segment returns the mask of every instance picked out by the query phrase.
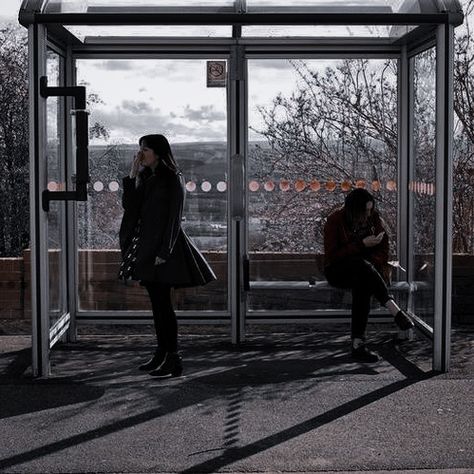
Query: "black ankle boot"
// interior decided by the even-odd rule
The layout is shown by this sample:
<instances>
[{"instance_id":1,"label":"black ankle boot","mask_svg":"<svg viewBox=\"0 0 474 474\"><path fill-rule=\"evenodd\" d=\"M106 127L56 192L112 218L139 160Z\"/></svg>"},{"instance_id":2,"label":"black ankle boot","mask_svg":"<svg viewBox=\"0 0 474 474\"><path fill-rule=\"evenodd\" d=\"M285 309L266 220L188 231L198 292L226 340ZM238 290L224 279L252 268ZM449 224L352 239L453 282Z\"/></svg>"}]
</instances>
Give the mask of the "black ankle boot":
<instances>
[{"instance_id":1,"label":"black ankle boot","mask_svg":"<svg viewBox=\"0 0 474 474\"><path fill-rule=\"evenodd\" d=\"M415 326L412 320L406 312L402 310L400 310L396 315L394 319L394 320L396 324L399 328L401 330L406 330L411 329Z\"/></svg>"},{"instance_id":2,"label":"black ankle boot","mask_svg":"<svg viewBox=\"0 0 474 474\"><path fill-rule=\"evenodd\" d=\"M167 352L164 361L157 369L150 372L151 376L164 378L165 377L176 377L181 376L183 369L182 364L182 360L178 353L174 352Z\"/></svg>"},{"instance_id":3,"label":"black ankle boot","mask_svg":"<svg viewBox=\"0 0 474 474\"><path fill-rule=\"evenodd\" d=\"M161 366L163 363L165 359L166 353L164 350L158 348L153 356L150 360L143 364L139 366L139 370L145 371L149 371L154 370Z\"/></svg>"},{"instance_id":4,"label":"black ankle boot","mask_svg":"<svg viewBox=\"0 0 474 474\"><path fill-rule=\"evenodd\" d=\"M373 363L378 362L379 358L376 353L373 352L369 350L365 344L361 344L360 346L356 348L352 347L352 351L351 352L352 358L361 362Z\"/></svg>"}]
</instances>

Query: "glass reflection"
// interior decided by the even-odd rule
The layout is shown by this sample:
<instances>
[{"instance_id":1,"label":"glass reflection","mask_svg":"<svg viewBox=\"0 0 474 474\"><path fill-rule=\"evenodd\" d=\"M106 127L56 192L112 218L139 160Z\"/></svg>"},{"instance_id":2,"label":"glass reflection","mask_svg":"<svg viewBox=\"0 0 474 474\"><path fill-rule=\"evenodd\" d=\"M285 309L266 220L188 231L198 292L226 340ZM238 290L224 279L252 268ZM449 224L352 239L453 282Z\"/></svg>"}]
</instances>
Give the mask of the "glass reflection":
<instances>
[{"instance_id":1,"label":"glass reflection","mask_svg":"<svg viewBox=\"0 0 474 474\"><path fill-rule=\"evenodd\" d=\"M190 25L186 26L178 25L169 26L163 25L155 26L157 25L123 25L119 26L113 25L64 25L68 30L79 39L84 42L85 38L114 37L145 38L146 37L202 37L206 38L215 37L232 37L232 28L228 26L212 25L214 26L197 25L199 26Z\"/></svg>"},{"instance_id":2,"label":"glass reflection","mask_svg":"<svg viewBox=\"0 0 474 474\"><path fill-rule=\"evenodd\" d=\"M326 0L247 0L248 7L267 6L281 6L300 7L304 6L313 7L320 7L328 9L337 9L337 8L346 10L357 9L357 11L364 11L368 8L372 11L389 13L398 11L404 0L332 0L329 2ZM418 0L405 1L406 6L410 5L412 7L418 4Z\"/></svg>"},{"instance_id":3,"label":"glass reflection","mask_svg":"<svg viewBox=\"0 0 474 474\"><path fill-rule=\"evenodd\" d=\"M129 11L135 11L140 8L167 7L204 7L208 6L221 7L232 7L234 4L234 0L49 0L43 9L46 13L55 13L59 12L64 13L92 13L102 11L111 11L118 9L128 8Z\"/></svg>"},{"instance_id":4,"label":"glass reflection","mask_svg":"<svg viewBox=\"0 0 474 474\"><path fill-rule=\"evenodd\" d=\"M65 256L63 247L65 227L65 212L64 203L52 201L50 205L50 210L48 214L48 249L49 283L50 325L51 327L65 311L65 306L63 286L65 279ZM47 101L47 187L52 191L64 190L65 176L61 146L61 127L62 109L64 103L62 98L50 97ZM62 58L48 49L47 56L47 73L49 86L56 86L60 85Z\"/></svg>"},{"instance_id":5,"label":"glass reflection","mask_svg":"<svg viewBox=\"0 0 474 474\"><path fill-rule=\"evenodd\" d=\"M434 280L435 228L436 224L435 211L436 202L434 194L435 171L436 117L436 52L434 48L415 57L411 62L414 74L414 114L412 179L409 189L413 205L413 279L418 289L414 294L412 311L431 326L433 325L434 297Z\"/></svg>"},{"instance_id":6,"label":"glass reflection","mask_svg":"<svg viewBox=\"0 0 474 474\"><path fill-rule=\"evenodd\" d=\"M242 28L242 36L247 37L317 37L326 38L330 37L359 38L399 38L417 27L413 25L398 25L394 27L390 25L287 25L244 25Z\"/></svg>"},{"instance_id":7,"label":"glass reflection","mask_svg":"<svg viewBox=\"0 0 474 474\"><path fill-rule=\"evenodd\" d=\"M372 187L377 205L385 219L390 236L392 260L397 260L397 193L381 184L397 176L397 65L393 60L257 60L249 60L249 184L248 201L249 205L248 238L251 284L266 281L281 282L324 282L323 228L327 214L343 204L346 193L356 186ZM316 289L296 290L289 288L261 289L250 292L249 310L291 310L350 309L351 295L319 284ZM274 84L266 80L271 74L279 78ZM367 86L360 78L367 77Z\"/></svg>"},{"instance_id":8,"label":"glass reflection","mask_svg":"<svg viewBox=\"0 0 474 474\"><path fill-rule=\"evenodd\" d=\"M174 155L184 175L187 191L183 216L183 227L206 257L218 277L217 281L203 287L177 290L175 294L176 310L227 310L227 187L217 183L227 181L226 104L226 88L206 88L206 60L79 60L77 64L78 83L86 83L89 95L98 98L90 107L90 124L107 133L92 134L89 148L91 181L97 192L90 192L87 203L78 203L79 308L84 311L107 310L126 311L149 310L149 301L143 289L137 285L124 286L117 278L120 259L118 235L122 216L122 178L129 174L132 157L137 150L139 137L148 133L164 133L169 138ZM126 97L110 90L111 82L122 90L131 91Z\"/></svg>"}]
</instances>

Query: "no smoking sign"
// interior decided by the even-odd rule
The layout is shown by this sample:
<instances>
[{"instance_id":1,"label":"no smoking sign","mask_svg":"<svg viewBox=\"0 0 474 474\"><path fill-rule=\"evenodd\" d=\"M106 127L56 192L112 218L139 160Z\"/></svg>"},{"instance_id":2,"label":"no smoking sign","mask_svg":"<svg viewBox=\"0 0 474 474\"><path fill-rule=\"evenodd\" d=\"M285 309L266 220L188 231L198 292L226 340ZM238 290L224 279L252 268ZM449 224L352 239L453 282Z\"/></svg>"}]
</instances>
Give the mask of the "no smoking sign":
<instances>
[{"instance_id":1,"label":"no smoking sign","mask_svg":"<svg viewBox=\"0 0 474 474\"><path fill-rule=\"evenodd\" d=\"M226 87L226 61L207 61L207 87Z\"/></svg>"}]
</instances>

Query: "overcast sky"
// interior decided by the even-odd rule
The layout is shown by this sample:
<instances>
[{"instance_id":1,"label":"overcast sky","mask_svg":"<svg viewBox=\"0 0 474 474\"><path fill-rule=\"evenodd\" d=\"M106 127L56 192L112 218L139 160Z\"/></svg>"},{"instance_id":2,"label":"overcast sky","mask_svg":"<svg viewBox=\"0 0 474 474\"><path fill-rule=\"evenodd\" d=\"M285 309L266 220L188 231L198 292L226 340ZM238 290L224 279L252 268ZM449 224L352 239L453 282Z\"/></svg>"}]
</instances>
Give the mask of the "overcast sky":
<instances>
[{"instance_id":1,"label":"overcast sky","mask_svg":"<svg viewBox=\"0 0 474 474\"><path fill-rule=\"evenodd\" d=\"M171 141L180 142L226 140L226 95L225 88L207 88L206 83L206 60L138 60L134 61L122 60L91 60L78 62L78 79L87 83L88 91L99 96L102 103L91 105L91 121L99 121L109 129L111 142L135 143L140 136L147 133L163 133L168 135ZM253 62L249 71L249 122L259 129L261 125L256 109L256 105L269 105L278 92L290 93L295 85L294 73L287 61L275 61ZM21 0L0 0L0 21L17 21ZM250 139L258 139L257 135L251 134Z\"/></svg>"},{"instance_id":2,"label":"overcast sky","mask_svg":"<svg viewBox=\"0 0 474 474\"><path fill-rule=\"evenodd\" d=\"M84 60L78 61L78 80L87 83L88 92L97 94L102 103L90 105L92 114L91 121L97 121L106 126L110 133L110 142L135 143L140 136L147 133L164 133L174 142L226 140L226 88L207 88L206 83L206 61L202 60ZM256 106L268 107L280 92L286 96L297 88L297 79L293 67L285 60L249 60L249 124L260 130L263 126ZM0 0L0 22L17 21L21 0ZM329 63L325 61L311 61L312 69L324 69ZM260 139L258 135L250 131L249 140Z\"/></svg>"},{"instance_id":3,"label":"overcast sky","mask_svg":"<svg viewBox=\"0 0 474 474\"><path fill-rule=\"evenodd\" d=\"M226 88L210 88L206 86L206 60L152 60L84 60L78 61L77 69L79 82L85 82L90 92L98 95L103 103L91 105L91 121L98 121L107 127L111 134L110 140L114 142L134 143L139 136L148 133L164 133L174 142L205 141L225 141L227 131L226 112ZM295 87L295 73L289 62L285 60L249 61L249 123L256 128L262 128L260 115L257 111L257 105L269 106L278 93L290 94ZM250 140L260 139L257 135L250 133Z\"/></svg>"},{"instance_id":4,"label":"overcast sky","mask_svg":"<svg viewBox=\"0 0 474 474\"><path fill-rule=\"evenodd\" d=\"M206 83L206 60L158 60L78 60L78 81L86 83L89 93L94 93L101 99L100 103L91 105L91 122L97 121L106 126L110 133L110 143L135 143L140 136L147 133L162 133L168 135L172 142L213 141L225 141L227 131L226 112L226 88L207 88ZM285 60L249 60L249 125L258 129L264 127L256 106L270 106L274 97L281 93L288 96L297 86L294 68ZM0 20L16 21L21 0L0 0ZM253 132L249 132L250 141L262 138ZM314 62L324 68L325 61Z\"/></svg>"},{"instance_id":5,"label":"overcast sky","mask_svg":"<svg viewBox=\"0 0 474 474\"><path fill-rule=\"evenodd\" d=\"M11 21L16 21L18 17L18 12L22 2L21 0L0 0L0 22Z\"/></svg>"}]
</instances>

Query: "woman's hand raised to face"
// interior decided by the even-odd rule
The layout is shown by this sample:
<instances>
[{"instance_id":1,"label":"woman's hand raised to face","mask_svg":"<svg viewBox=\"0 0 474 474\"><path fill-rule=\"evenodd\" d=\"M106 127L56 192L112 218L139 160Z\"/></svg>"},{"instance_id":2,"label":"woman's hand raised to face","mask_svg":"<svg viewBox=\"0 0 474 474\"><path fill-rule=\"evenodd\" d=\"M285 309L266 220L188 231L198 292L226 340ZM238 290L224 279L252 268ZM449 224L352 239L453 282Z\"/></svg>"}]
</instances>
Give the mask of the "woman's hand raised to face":
<instances>
[{"instance_id":1,"label":"woman's hand raised to face","mask_svg":"<svg viewBox=\"0 0 474 474\"><path fill-rule=\"evenodd\" d=\"M133 179L136 178L140 170L142 157L141 152L138 152L134 157L132 163L130 172L129 176Z\"/></svg>"},{"instance_id":2,"label":"woman's hand raised to face","mask_svg":"<svg viewBox=\"0 0 474 474\"><path fill-rule=\"evenodd\" d=\"M364 238L362 241L365 247L373 247L379 244L382 240L385 233L385 232L381 231L378 235L370 235Z\"/></svg>"}]
</instances>

